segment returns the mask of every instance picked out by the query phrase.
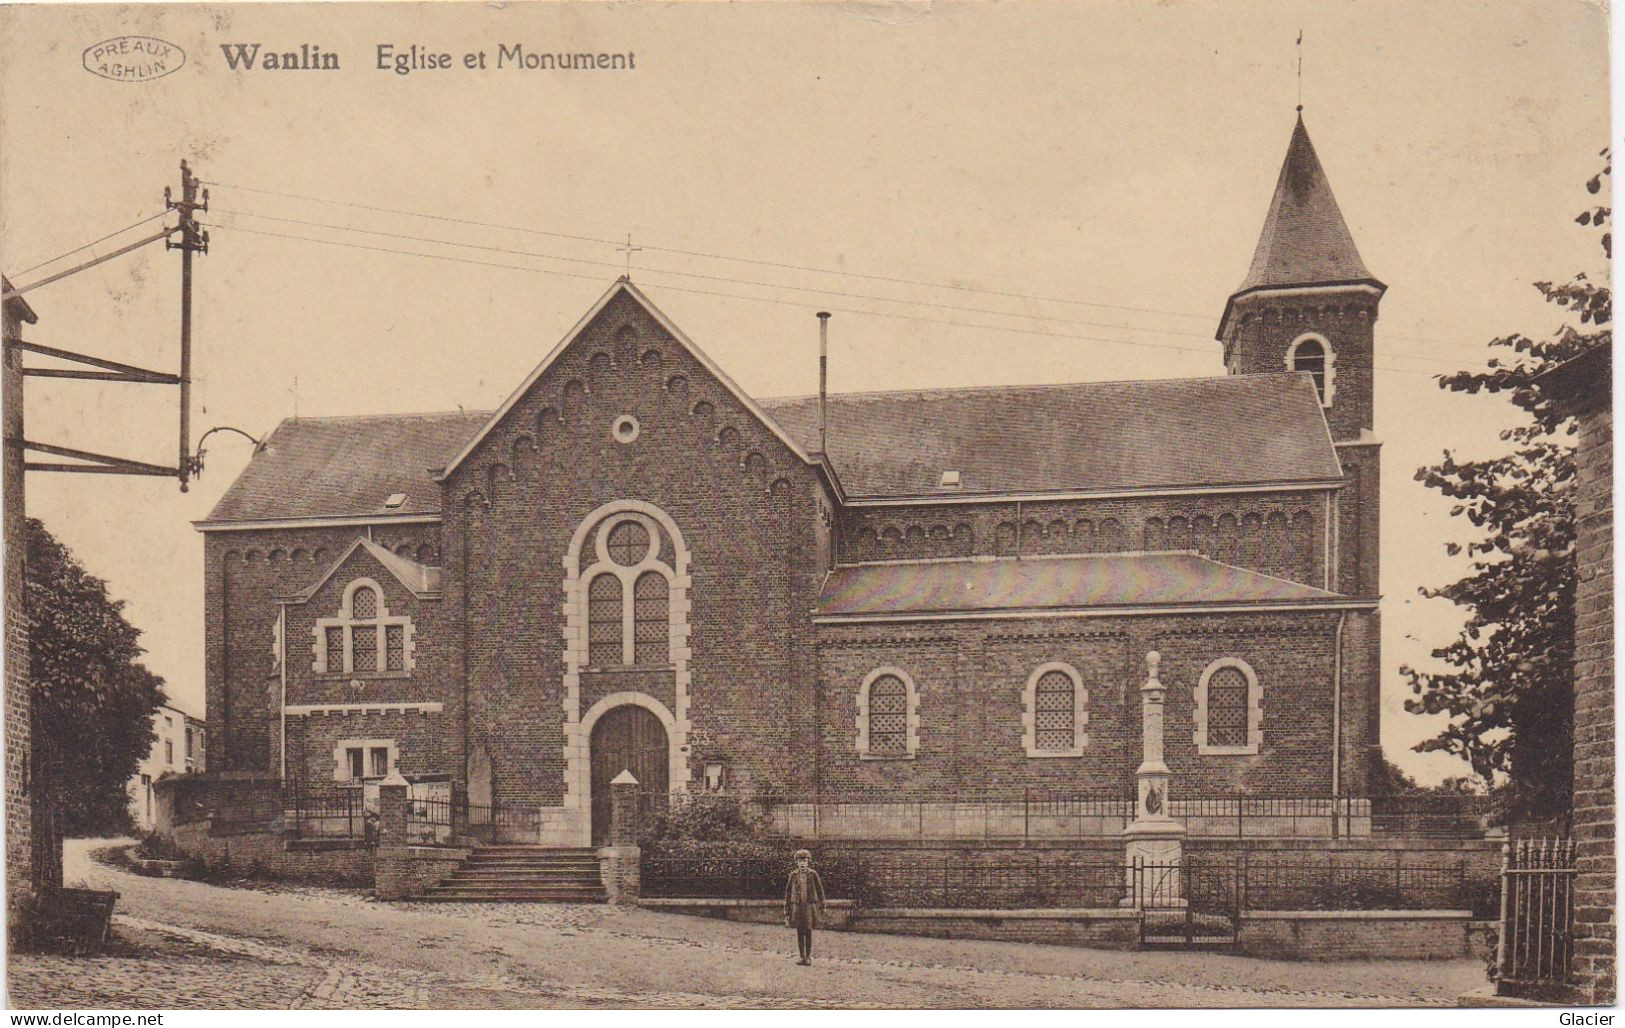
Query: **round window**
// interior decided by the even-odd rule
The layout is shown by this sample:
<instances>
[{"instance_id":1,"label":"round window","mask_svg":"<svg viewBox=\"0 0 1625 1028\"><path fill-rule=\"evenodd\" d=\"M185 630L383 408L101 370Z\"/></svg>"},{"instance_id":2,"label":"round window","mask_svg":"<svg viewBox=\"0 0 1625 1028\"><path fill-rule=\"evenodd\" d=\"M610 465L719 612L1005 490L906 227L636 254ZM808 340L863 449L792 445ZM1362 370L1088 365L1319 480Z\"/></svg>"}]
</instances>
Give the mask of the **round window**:
<instances>
[{"instance_id":1,"label":"round window","mask_svg":"<svg viewBox=\"0 0 1625 1028\"><path fill-rule=\"evenodd\" d=\"M612 425L612 437L621 444L629 444L636 440L640 433L640 424L637 418L631 415L623 415L615 419Z\"/></svg>"},{"instance_id":2,"label":"round window","mask_svg":"<svg viewBox=\"0 0 1625 1028\"><path fill-rule=\"evenodd\" d=\"M608 534L605 544L605 549L610 560L619 565L628 567L639 564L649 556L653 541L648 530L641 522L634 520L623 520L613 525Z\"/></svg>"}]
</instances>

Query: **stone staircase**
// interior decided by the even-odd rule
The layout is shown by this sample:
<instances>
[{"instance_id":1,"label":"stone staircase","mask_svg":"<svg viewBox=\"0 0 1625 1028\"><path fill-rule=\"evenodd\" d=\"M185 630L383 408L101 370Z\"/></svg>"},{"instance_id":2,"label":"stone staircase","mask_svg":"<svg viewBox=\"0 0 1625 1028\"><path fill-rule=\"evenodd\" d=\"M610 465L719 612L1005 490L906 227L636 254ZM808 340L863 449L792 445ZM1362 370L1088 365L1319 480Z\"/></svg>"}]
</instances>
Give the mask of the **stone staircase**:
<instances>
[{"instance_id":1,"label":"stone staircase","mask_svg":"<svg viewBox=\"0 0 1625 1028\"><path fill-rule=\"evenodd\" d=\"M606 901L598 858L591 848L557 848L515 844L478 846L450 877L431 888L421 900L444 902L568 902L601 903Z\"/></svg>"}]
</instances>

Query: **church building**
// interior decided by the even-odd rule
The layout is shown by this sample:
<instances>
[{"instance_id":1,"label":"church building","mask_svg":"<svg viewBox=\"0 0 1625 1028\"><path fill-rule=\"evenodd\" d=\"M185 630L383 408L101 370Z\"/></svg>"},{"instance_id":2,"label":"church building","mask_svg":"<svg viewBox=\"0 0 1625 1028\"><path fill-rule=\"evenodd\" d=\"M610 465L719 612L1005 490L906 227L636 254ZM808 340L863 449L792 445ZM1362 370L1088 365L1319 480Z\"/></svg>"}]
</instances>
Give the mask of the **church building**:
<instances>
[{"instance_id":1,"label":"church building","mask_svg":"<svg viewBox=\"0 0 1625 1028\"><path fill-rule=\"evenodd\" d=\"M605 837L609 780L629 769L646 790L733 792L794 802L906 803L1130 795L1142 754L1141 688L1150 652L1159 653L1169 796L1340 800L1366 796L1379 753L1378 442L1373 433L1373 330L1385 286L1365 268L1299 117L1250 268L1218 318L1223 377L752 398L704 353L704 337L727 326L674 325L629 278L616 281L495 412L287 419L277 428L199 529L205 541L207 721L213 771L356 789L394 773L536 813L537 842L580 847Z\"/></svg>"}]
</instances>

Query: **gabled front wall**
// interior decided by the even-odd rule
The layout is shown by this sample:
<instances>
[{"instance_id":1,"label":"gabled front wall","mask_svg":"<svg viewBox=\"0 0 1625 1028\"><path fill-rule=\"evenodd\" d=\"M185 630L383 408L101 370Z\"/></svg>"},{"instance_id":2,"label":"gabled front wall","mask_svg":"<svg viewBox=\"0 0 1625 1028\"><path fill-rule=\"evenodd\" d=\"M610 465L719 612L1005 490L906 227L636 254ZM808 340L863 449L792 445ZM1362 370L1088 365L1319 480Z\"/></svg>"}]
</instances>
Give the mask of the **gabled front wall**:
<instances>
[{"instance_id":1,"label":"gabled front wall","mask_svg":"<svg viewBox=\"0 0 1625 1028\"><path fill-rule=\"evenodd\" d=\"M1146 679L1146 653L1161 653L1159 679L1166 688L1164 746L1175 798L1229 795L1238 791L1267 796L1332 796L1333 694L1338 613L1231 614L945 621L820 627L820 788L826 795L861 794L898 800L1017 793L1105 796L1126 795L1142 757L1141 686ZM1261 740L1257 755L1199 754L1195 740L1195 691L1205 668L1223 658L1242 659L1255 671L1260 685ZM1079 756L1033 757L1023 748L1024 689L1035 670L1058 661L1076 670L1087 692L1087 743ZM911 759L863 759L856 747L859 690L867 676L886 666L910 675L918 693L918 748ZM1367 687L1346 661L1340 714L1345 735L1369 741L1364 705L1348 701ZM1343 795L1363 795L1364 775L1360 768L1344 768Z\"/></svg>"},{"instance_id":2,"label":"gabled front wall","mask_svg":"<svg viewBox=\"0 0 1625 1028\"><path fill-rule=\"evenodd\" d=\"M280 608L278 598L294 594L314 583L366 528L345 526L328 528L268 529L205 532L204 544L205 592L205 678L207 730L212 752L210 771L276 774L279 768L280 682L273 651L274 629ZM432 564L438 560L438 525L417 523L385 526L373 529L373 540L391 551Z\"/></svg>"},{"instance_id":3,"label":"gabled front wall","mask_svg":"<svg viewBox=\"0 0 1625 1028\"><path fill-rule=\"evenodd\" d=\"M812 752L812 663L808 620L824 570L818 553L820 485L812 468L793 453L638 304L624 292L610 301L445 482L445 605L449 620L466 622L461 662L469 699L468 751L489 754L495 796L504 801L563 805L573 812L561 833L585 832L582 776L588 756L583 718L605 697L631 692L657 703L675 741L671 784L720 760L736 775L782 785L810 780L811 769L797 755ZM683 572L673 586L670 665L603 671L586 666L584 583L570 577L590 559L592 539L575 538L587 520L608 503L645 507L680 533L684 554L666 554ZM638 419L636 439L618 442L611 429L623 415ZM569 561L573 540L589 557Z\"/></svg>"},{"instance_id":4,"label":"gabled front wall","mask_svg":"<svg viewBox=\"0 0 1625 1028\"><path fill-rule=\"evenodd\" d=\"M397 746L399 771L409 776L451 772L448 740L454 737L455 673L448 660L453 651L445 644L456 626L446 625L439 599L417 597L365 550L358 547L306 603L286 605L286 701L291 710L286 720L286 776L318 787L335 781L335 748L344 740L385 741ZM338 617L346 590L360 579L378 586L389 615L410 618L408 670L400 672L348 673L338 670L317 671L318 621ZM300 708L314 706L331 709L306 714Z\"/></svg>"}]
</instances>

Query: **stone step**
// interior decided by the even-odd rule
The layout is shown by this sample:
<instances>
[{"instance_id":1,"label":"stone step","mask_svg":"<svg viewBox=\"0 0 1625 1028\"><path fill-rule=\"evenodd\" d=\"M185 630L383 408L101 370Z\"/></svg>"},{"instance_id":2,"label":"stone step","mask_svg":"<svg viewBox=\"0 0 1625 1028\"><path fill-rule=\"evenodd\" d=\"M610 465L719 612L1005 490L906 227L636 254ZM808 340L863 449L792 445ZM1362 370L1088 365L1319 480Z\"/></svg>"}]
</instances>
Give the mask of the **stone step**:
<instances>
[{"instance_id":1,"label":"stone step","mask_svg":"<svg viewBox=\"0 0 1625 1028\"><path fill-rule=\"evenodd\" d=\"M601 885L588 885L584 884L543 886L530 883L497 883L481 885L473 885L468 883L446 882L429 889L428 895L456 894L481 896L519 894L538 897L565 897L581 895L603 896L604 891Z\"/></svg>"},{"instance_id":2,"label":"stone step","mask_svg":"<svg viewBox=\"0 0 1625 1028\"><path fill-rule=\"evenodd\" d=\"M463 867L453 873L456 878L466 880L531 880L547 882L556 881L585 881L598 882L602 876L597 868L578 871L572 870L568 871L544 869L484 869Z\"/></svg>"},{"instance_id":3,"label":"stone step","mask_svg":"<svg viewBox=\"0 0 1625 1028\"><path fill-rule=\"evenodd\" d=\"M596 857L526 855L473 855L466 859L469 864L495 864L581 866L597 866L599 862Z\"/></svg>"},{"instance_id":4,"label":"stone step","mask_svg":"<svg viewBox=\"0 0 1625 1028\"><path fill-rule=\"evenodd\" d=\"M607 898L602 894L558 895L540 896L528 894L480 894L430 893L418 898L418 901L433 902L487 903L491 902L506 903L605 903Z\"/></svg>"},{"instance_id":5,"label":"stone step","mask_svg":"<svg viewBox=\"0 0 1625 1028\"><path fill-rule=\"evenodd\" d=\"M442 902L605 902L607 897L601 879L600 864L594 851L588 848L553 848L530 844L478 846L449 877L430 889L421 899Z\"/></svg>"},{"instance_id":6,"label":"stone step","mask_svg":"<svg viewBox=\"0 0 1625 1028\"><path fill-rule=\"evenodd\" d=\"M554 875L547 877L540 875L476 875L454 874L443 881L441 885L475 885L479 887L486 885L536 885L536 887L572 887L597 888L604 884L598 875Z\"/></svg>"},{"instance_id":7,"label":"stone step","mask_svg":"<svg viewBox=\"0 0 1625 1028\"><path fill-rule=\"evenodd\" d=\"M596 851L589 847L550 847L537 844L490 844L475 846L472 852L476 855L487 853L531 853L548 855L596 857Z\"/></svg>"},{"instance_id":8,"label":"stone step","mask_svg":"<svg viewBox=\"0 0 1625 1028\"><path fill-rule=\"evenodd\" d=\"M544 882L524 881L512 882L498 881L476 882L452 879L438 884L434 889L464 892L489 892L522 891L541 893L602 891L602 884L598 882Z\"/></svg>"}]
</instances>

